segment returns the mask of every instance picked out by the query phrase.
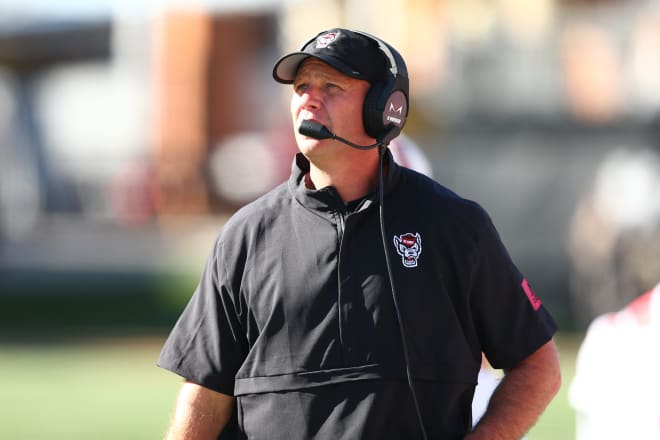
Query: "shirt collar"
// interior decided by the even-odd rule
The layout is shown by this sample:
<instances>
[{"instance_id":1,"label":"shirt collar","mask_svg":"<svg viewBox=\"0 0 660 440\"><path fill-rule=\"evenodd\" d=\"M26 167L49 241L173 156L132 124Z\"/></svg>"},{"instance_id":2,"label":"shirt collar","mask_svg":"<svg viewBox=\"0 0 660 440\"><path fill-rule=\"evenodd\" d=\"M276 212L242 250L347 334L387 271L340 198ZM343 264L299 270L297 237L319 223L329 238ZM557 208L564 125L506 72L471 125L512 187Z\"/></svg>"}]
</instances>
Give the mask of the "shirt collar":
<instances>
[{"instance_id":1,"label":"shirt collar","mask_svg":"<svg viewBox=\"0 0 660 440\"><path fill-rule=\"evenodd\" d=\"M323 212L330 212L345 209L344 204L334 187L327 187L320 189L310 189L305 186L305 177L309 172L310 168L308 159L301 153L297 153L292 164L292 171L288 182L289 190L296 200L298 200L303 206ZM387 174L384 178L385 182L385 193L386 195L394 189L400 178L401 171L400 167L394 160L391 153L388 148L385 153L384 161L388 164L387 170ZM365 204L364 202L359 210L367 209L371 205L378 201L378 194L376 191Z\"/></svg>"}]
</instances>

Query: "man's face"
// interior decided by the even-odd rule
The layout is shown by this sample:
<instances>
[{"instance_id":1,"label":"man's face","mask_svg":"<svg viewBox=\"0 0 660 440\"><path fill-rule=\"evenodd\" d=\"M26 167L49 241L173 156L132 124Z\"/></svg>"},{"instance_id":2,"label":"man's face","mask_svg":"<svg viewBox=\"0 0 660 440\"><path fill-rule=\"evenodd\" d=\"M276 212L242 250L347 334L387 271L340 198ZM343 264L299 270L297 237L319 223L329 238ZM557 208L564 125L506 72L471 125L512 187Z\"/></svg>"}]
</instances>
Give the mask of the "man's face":
<instances>
[{"instance_id":1,"label":"man's face","mask_svg":"<svg viewBox=\"0 0 660 440\"><path fill-rule=\"evenodd\" d=\"M309 57L302 65L297 73L293 86L293 93L291 101L291 111L296 141L301 152L311 160L327 157L341 157L341 152L346 152L349 147L336 141L329 139L321 141L298 134L298 128L303 120L312 120L325 126L332 132L339 136L358 144L366 145L375 142L365 132L362 120L362 111L364 99L370 85L367 81L355 79L346 75L317 59Z\"/></svg>"}]
</instances>

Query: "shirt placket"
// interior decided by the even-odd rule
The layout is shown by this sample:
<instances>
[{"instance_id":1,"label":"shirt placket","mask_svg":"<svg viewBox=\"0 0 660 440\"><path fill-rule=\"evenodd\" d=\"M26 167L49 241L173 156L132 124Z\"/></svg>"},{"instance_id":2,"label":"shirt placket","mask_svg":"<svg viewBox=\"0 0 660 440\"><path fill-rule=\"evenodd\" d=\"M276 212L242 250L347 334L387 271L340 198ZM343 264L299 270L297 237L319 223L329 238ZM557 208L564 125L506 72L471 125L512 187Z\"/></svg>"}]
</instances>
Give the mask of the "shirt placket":
<instances>
[{"instance_id":1,"label":"shirt placket","mask_svg":"<svg viewBox=\"0 0 660 440\"><path fill-rule=\"evenodd\" d=\"M356 218L356 214L349 215L345 213L342 220L343 226L342 225L343 233L340 240L338 272L339 300L339 320L340 330L342 337L342 344L345 360L350 364L356 363L360 356L356 351L355 339L361 336L354 334L356 326L354 311L356 295L360 293L356 291L354 279L352 276L356 267L359 263L349 250L348 241L355 238L353 231Z\"/></svg>"}]
</instances>

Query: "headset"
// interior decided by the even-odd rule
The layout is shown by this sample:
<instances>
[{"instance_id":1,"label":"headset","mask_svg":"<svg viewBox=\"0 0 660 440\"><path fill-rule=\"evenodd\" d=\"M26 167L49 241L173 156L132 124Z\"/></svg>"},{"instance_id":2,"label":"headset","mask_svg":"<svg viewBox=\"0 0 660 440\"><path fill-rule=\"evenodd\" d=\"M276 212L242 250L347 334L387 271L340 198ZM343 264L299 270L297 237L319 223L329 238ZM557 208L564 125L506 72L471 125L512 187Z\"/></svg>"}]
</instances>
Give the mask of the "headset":
<instances>
[{"instance_id":1,"label":"headset","mask_svg":"<svg viewBox=\"0 0 660 440\"><path fill-rule=\"evenodd\" d=\"M376 43L385 56L389 65L389 74L382 80L372 84L365 98L363 108L363 123L367 134L376 139L381 140L387 135L387 142L399 135L406 121L408 115L409 95L409 79L406 64L399 52L387 43L373 35L360 31L352 30Z\"/></svg>"}]
</instances>

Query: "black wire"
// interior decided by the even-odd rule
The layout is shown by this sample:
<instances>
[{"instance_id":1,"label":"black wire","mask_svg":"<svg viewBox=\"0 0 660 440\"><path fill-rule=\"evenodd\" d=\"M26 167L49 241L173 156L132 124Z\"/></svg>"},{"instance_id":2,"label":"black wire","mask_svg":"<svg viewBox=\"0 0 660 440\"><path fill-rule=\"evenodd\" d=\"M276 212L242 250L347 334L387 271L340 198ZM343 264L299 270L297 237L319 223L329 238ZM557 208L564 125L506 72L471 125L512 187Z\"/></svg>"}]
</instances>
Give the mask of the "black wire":
<instances>
[{"instance_id":1,"label":"black wire","mask_svg":"<svg viewBox=\"0 0 660 440\"><path fill-rule=\"evenodd\" d=\"M386 261L386 265L390 283L392 296L401 338L407 378L409 389L410 389L423 439L427 440L427 436L411 373L409 355L405 331L398 302L388 249L385 227L384 216L384 188L383 165L386 147L383 143L379 143L379 163L378 178L380 213L380 225L382 242Z\"/></svg>"}]
</instances>

